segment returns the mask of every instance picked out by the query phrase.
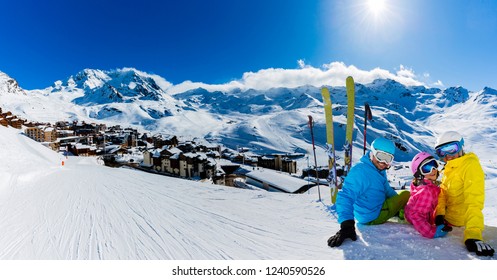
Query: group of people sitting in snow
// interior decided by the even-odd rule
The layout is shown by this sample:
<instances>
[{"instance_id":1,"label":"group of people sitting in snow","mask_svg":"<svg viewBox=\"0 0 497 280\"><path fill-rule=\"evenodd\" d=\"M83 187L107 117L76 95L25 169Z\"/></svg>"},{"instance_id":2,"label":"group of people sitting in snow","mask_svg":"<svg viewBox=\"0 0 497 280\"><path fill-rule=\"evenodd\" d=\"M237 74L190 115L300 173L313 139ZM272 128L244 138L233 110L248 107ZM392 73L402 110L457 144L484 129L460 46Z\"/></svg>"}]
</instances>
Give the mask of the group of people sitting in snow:
<instances>
[{"instance_id":1,"label":"group of people sitting in snow","mask_svg":"<svg viewBox=\"0 0 497 280\"><path fill-rule=\"evenodd\" d=\"M415 155L411 162L411 170L413 174L413 179L410 186L410 192L405 190L398 193L390 187L387 178L386 171L391 165L394 158L395 146L391 141L385 138L379 138L373 141L370 149L350 171L346 178L336 200L336 208L340 230L328 239L328 245L332 247L339 247L345 239L357 240L355 222L368 225L375 225L384 223L389 219L396 216L407 221L425 238L437 238L446 236L455 227L464 227L464 236L463 241L468 251L474 252L479 256L493 256L494 250L489 244L483 241L482 234L484 227L483 211L485 198L484 181L484 173L478 158L474 153L464 151L464 138L456 131L447 131L438 138L435 147L435 153L441 161L439 161L428 152L422 152ZM441 182L436 181L443 167Z\"/></svg>"}]
</instances>

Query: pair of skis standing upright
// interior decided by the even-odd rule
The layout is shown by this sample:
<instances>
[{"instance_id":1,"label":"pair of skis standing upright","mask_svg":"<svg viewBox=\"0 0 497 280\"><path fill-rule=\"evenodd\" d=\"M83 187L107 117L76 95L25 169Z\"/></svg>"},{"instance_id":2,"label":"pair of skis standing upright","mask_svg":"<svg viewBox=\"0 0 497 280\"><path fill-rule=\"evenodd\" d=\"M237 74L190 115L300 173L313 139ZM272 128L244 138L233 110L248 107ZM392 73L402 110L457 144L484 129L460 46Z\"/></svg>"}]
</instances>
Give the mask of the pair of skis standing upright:
<instances>
[{"instance_id":1,"label":"pair of skis standing upright","mask_svg":"<svg viewBox=\"0 0 497 280\"><path fill-rule=\"evenodd\" d=\"M326 151L328 158L329 175L327 179L329 183L332 204L335 204L338 191L342 187L343 180L350 170L352 161L352 142L354 122L355 94L355 87L353 78L349 76L346 80L347 106L347 113L346 136L344 147L344 160L343 173L339 177L337 173L333 126L332 104L329 90L325 86L321 90L323 99L326 124L326 134L327 138ZM364 153L366 148L366 135L367 121L372 119L371 111L369 106L366 102L365 107L364 142ZM314 148L314 138L312 130L312 117L309 115L309 124L311 128L311 133ZM314 149L314 156L316 162L315 147ZM318 165L315 161L316 169ZM319 193L319 198L321 201L321 196Z\"/></svg>"}]
</instances>

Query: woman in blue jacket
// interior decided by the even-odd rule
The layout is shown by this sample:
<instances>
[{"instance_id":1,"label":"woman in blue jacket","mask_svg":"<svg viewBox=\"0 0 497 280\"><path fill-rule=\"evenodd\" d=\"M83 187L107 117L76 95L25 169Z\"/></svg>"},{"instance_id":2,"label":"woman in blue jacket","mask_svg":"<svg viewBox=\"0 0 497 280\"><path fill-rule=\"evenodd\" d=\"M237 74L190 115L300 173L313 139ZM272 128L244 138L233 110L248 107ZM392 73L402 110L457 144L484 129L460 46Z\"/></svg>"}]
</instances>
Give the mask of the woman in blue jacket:
<instances>
[{"instance_id":1,"label":"woman in blue jacket","mask_svg":"<svg viewBox=\"0 0 497 280\"><path fill-rule=\"evenodd\" d=\"M384 223L390 218L396 215L406 204L409 198L410 193L407 191L403 191L398 194L390 185L387 179L386 170L390 167L394 157L395 147L391 141L385 138L378 138L371 144L371 148L350 171L346 177L342 189L338 194L336 202L336 209L341 229L333 236L328 239L328 245L332 247L339 247L346 238L351 238L354 242L357 238L355 230L355 220L363 224L374 225Z\"/></svg>"}]
</instances>

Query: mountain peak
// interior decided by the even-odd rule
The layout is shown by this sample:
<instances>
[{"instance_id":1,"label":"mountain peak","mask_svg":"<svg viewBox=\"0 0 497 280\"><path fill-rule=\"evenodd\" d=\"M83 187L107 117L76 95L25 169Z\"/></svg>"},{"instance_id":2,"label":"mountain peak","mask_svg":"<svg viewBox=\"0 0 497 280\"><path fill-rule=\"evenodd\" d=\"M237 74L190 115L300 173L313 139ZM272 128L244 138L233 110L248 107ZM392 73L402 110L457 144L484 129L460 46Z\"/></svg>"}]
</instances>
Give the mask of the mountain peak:
<instances>
[{"instance_id":1,"label":"mountain peak","mask_svg":"<svg viewBox=\"0 0 497 280\"><path fill-rule=\"evenodd\" d=\"M456 86L458 87L450 87L446 89L443 91L443 95L449 102L449 104L453 104L460 103L467 101L469 98L469 91L461 86Z\"/></svg>"},{"instance_id":2,"label":"mountain peak","mask_svg":"<svg viewBox=\"0 0 497 280\"><path fill-rule=\"evenodd\" d=\"M7 94L26 95L25 91L20 87L17 81L6 74L0 71L0 95L5 94Z\"/></svg>"},{"instance_id":3,"label":"mountain peak","mask_svg":"<svg viewBox=\"0 0 497 280\"><path fill-rule=\"evenodd\" d=\"M89 69L85 69L70 77L64 85L68 87L83 89L85 95L72 101L81 105L97 104L131 102L134 100L150 100L157 101L164 100L165 92L152 76L132 68L125 68L108 71Z\"/></svg>"},{"instance_id":4,"label":"mountain peak","mask_svg":"<svg viewBox=\"0 0 497 280\"><path fill-rule=\"evenodd\" d=\"M497 90L494 89L489 87L485 87L482 92L485 93L493 95L497 95Z\"/></svg>"},{"instance_id":5,"label":"mountain peak","mask_svg":"<svg viewBox=\"0 0 497 280\"><path fill-rule=\"evenodd\" d=\"M101 70L89 69L84 69L76 74L75 76L71 76L68 80L73 80L77 87L84 89L87 88L91 90L95 88L103 86L107 81L112 80L105 72Z\"/></svg>"}]
</instances>

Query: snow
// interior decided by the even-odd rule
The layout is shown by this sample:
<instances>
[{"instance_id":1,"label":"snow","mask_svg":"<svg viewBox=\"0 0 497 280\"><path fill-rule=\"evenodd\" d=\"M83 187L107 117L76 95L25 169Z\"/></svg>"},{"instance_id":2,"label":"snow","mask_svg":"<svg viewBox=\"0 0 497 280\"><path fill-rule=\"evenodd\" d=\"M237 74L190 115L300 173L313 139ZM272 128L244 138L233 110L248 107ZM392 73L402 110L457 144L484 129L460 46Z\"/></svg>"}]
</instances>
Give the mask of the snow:
<instances>
[{"instance_id":1,"label":"snow","mask_svg":"<svg viewBox=\"0 0 497 280\"><path fill-rule=\"evenodd\" d=\"M288 260L303 260L294 265L331 265L323 260L411 260L434 259L445 260L496 259L476 256L467 252L461 241L463 229L457 228L444 239L427 239L420 236L411 225L394 221L378 226L357 226L359 239L355 242L348 240L338 248L331 248L326 245L327 238L339 229L336 217L330 209L329 193L326 187L321 186L323 201L318 201L316 187L303 194L289 194L232 188L155 175L123 168L114 169L98 165L94 158L72 157L66 158L31 140L15 129L0 126L0 156L3 160L0 170L0 228L4 230L0 236L0 259L7 260L247 260L243 264L264 267L252 260ZM497 239L495 192L497 188L493 183L487 190L487 201L485 239L496 248ZM155 270L166 274L162 266ZM328 267L328 274L334 269ZM195 262L198 266L204 262ZM84 270L88 266L78 267Z\"/></svg>"},{"instance_id":2,"label":"snow","mask_svg":"<svg viewBox=\"0 0 497 280\"><path fill-rule=\"evenodd\" d=\"M304 260L343 259L474 259L481 258L467 252L462 242L462 229L457 228L444 239L424 239L410 225L393 221L380 226L358 226L359 241L347 242L337 249L328 248L326 239L339 229L334 212L329 210L330 204L326 187L321 187L323 200L319 203L315 189L303 194L288 194L232 188L155 175L123 168L115 169L98 165L94 158L72 157L66 158L31 140L15 129L0 127L0 155L4 162L1 167L0 203L1 207L0 228L9 229L0 236L0 259L119 260L172 260L176 259L205 260L300 259ZM497 248L497 223L495 211L495 185L488 185L487 190L486 227L483 238Z\"/></svg>"},{"instance_id":3,"label":"snow","mask_svg":"<svg viewBox=\"0 0 497 280\"><path fill-rule=\"evenodd\" d=\"M266 182L271 188L276 187L279 189L289 193L295 193L300 189L308 185L310 183L300 178L298 178L290 175L290 174L279 171L272 170L270 169L260 168L242 167L248 171L244 175L248 178L256 180L259 184L262 189L263 187L261 182Z\"/></svg>"},{"instance_id":4,"label":"snow","mask_svg":"<svg viewBox=\"0 0 497 280\"><path fill-rule=\"evenodd\" d=\"M378 226L357 225L358 241L348 240L339 248L329 248L325 241L340 229L334 211L330 210L329 188L320 186L322 201L318 201L317 187L302 194L288 194L226 187L162 176L121 168L115 169L99 165L94 158L64 157L27 138L18 130L0 126L0 230L0 260L182 260L189 264L203 264L197 261L219 261L242 260L254 265L253 260L263 260L282 265L294 264L325 265L330 276L337 266L354 269L354 275L367 272L357 270L343 260L495 260L497 257L479 257L468 252L462 243L462 229L456 228L444 238L428 239L421 237L411 225L394 220ZM401 108L372 104L374 122L368 128L368 140L388 132L402 140L408 151L396 158L396 166L407 166L413 153L431 148L436 134L448 129L457 129L465 137L467 149L479 155L486 175L485 225L484 240L497 249L497 169L493 152L496 147L495 110L497 102L491 88L480 92L470 93L467 100L442 108L437 105L444 101L428 96L420 101L414 98L398 100ZM316 139L322 142L324 127L320 106L313 103L309 107L250 115L250 120L232 111L220 116L203 110L182 112L181 116L157 120L162 126L175 128L177 133L197 133L198 123L202 124L201 132L212 131L211 137L220 137L233 146L266 147L270 149L311 151L306 121L309 114L315 116ZM80 89L48 97L31 91L31 97L2 95L2 103L28 115L30 120L56 121L70 118L84 119L88 109L72 104L74 111L60 111L55 108L67 108L69 99L82 95ZM411 179L407 168L392 169L387 172L393 185L400 185ZM362 130L356 129L353 161L357 162L362 153ZM464 275L464 265L452 267L442 267L445 274ZM275 91L265 97L274 99L263 111L269 110L284 99ZM338 128L345 122L340 113L343 108L339 105L334 108ZM379 262L368 269L385 268L390 274L390 263ZM317 147L318 163L325 164L325 152ZM399 266L415 275L417 271L396 262L393 266ZM131 121L145 121L131 110L126 113L134 116ZM342 135L339 128L336 146L341 147ZM422 267L432 268L432 263L423 262ZM303 159L298 167L306 166ZM225 103L234 108L236 103ZM363 123L355 121L357 128ZM293 260L281 264L280 260Z\"/></svg>"},{"instance_id":5,"label":"snow","mask_svg":"<svg viewBox=\"0 0 497 280\"><path fill-rule=\"evenodd\" d=\"M0 127L0 146L9 148L1 152L2 158L10 160L0 170L9 179L2 182L0 201L2 216L0 220L0 228L9 228L8 232L0 235L0 247L5 248L0 254L0 259L236 259L321 259L329 255L329 249L322 243L328 232L333 231L333 225L329 223L327 231L323 223L329 215L325 207L310 195L286 195L261 191L248 191L160 176L127 169L113 169L97 165L94 158L70 157L68 160L20 134L17 130ZM302 212L311 217L294 225L294 219L302 216ZM301 206L288 208L287 201Z\"/></svg>"}]
</instances>

